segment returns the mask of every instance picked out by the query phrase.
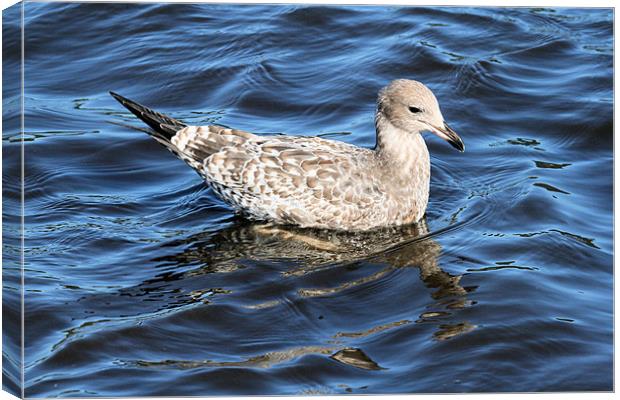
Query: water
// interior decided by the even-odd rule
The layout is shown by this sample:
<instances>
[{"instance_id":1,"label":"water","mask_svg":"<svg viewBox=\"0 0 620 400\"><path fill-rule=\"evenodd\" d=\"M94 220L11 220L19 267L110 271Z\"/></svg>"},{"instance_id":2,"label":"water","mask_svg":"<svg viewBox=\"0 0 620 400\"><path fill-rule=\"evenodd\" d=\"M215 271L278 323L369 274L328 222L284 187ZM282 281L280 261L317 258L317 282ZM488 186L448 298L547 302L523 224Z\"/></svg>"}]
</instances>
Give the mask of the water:
<instances>
[{"instance_id":1,"label":"water","mask_svg":"<svg viewBox=\"0 0 620 400\"><path fill-rule=\"evenodd\" d=\"M260 394L385 393L612 390L612 248L612 107L612 9L452 8L360 7L27 3L25 9L25 347L25 394L31 397ZM436 92L445 117L467 144L463 155L433 135L426 137L432 157L431 197L424 225L354 235L270 227L238 219L187 166L143 133L116 124L142 125L107 94L110 89L192 124L216 123L260 133L319 134L363 146L374 146L373 109L377 91L390 80L404 77L422 80ZM19 382L19 142L18 82L6 74L4 106L4 303L5 335L5 387L11 389ZM5 68L19 66L17 11L5 11Z\"/></svg>"}]
</instances>

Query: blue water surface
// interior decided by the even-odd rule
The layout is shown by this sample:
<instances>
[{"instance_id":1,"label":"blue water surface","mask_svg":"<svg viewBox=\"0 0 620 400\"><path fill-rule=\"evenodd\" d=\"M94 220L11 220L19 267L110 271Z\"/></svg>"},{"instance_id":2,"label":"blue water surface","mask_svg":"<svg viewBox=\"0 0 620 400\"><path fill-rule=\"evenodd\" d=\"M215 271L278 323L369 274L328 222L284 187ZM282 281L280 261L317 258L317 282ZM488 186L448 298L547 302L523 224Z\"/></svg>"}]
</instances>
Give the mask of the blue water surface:
<instances>
[{"instance_id":1,"label":"blue water surface","mask_svg":"<svg viewBox=\"0 0 620 400\"><path fill-rule=\"evenodd\" d=\"M613 389L613 204L613 9L592 9L184 4L25 3L25 129L22 142L19 129L19 80L5 74L3 152L5 389L19 386L19 319L20 149L24 145L25 238L25 393L28 397L285 394L494 392L513 391L608 391ZM467 149L461 154L435 136L426 136L432 163L431 196L424 224L358 234L272 227L238 218L190 168L145 134L123 125L144 126L107 94L110 89L190 124L219 124L253 132L321 135L362 146L375 145L373 116L377 91L396 77L421 80L437 94L445 118L462 137ZM20 66L19 7L4 12L4 69Z\"/></svg>"}]
</instances>

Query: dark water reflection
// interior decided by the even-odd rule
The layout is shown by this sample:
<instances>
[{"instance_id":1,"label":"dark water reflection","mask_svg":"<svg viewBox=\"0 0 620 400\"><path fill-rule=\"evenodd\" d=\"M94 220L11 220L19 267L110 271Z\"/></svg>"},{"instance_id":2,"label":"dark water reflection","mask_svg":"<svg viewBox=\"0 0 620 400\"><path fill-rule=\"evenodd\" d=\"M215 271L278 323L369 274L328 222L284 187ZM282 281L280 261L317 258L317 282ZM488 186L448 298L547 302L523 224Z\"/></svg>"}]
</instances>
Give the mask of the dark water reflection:
<instances>
[{"instance_id":1,"label":"dark water reflection","mask_svg":"<svg viewBox=\"0 0 620 400\"><path fill-rule=\"evenodd\" d=\"M371 287L399 268L417 268L421 279L428 288L436 289L429 297L429 308L443 310L424 312L416 321L402 320L376 326L361 332L336 332L328 342L331 347L307 346L255 356L243 361L216 361L212 360L192 361L173 360L155 361L133 360L134 365L185 369L203 367L248 366L266 368L309 354L323 354L341 362L358 368L372 370L382 369L359 348L342 347L348 338L361 338L409 323L436 323L451 313L445 310L453 310L467 306L466 289L459 285L460 276L454 276L442 270L436 263L441 247L429 237L426 224L371 233L348 234L341 232L318 231L240 221L236 224L219 232L199 234L184 240L189 245L183 252L159 259L163 264L173 263L185 273L167 275L141 284L139 290L146 295L148 288L164 284L185 290L203 280L209 280L212 273L232 273L246 266L248 262L256 263L275 262L283 264L294 263L287 268L273 270L283 280L304 281L310 274L321 274L324 287L296 287L297 294L302 297L336 296L343 292L360 287ZM257 289L250 304L242 304L245 308L266 313L273 308L276 312L286 303L286 293L277 293L270 286L269 290ZM358 262L374 262L383 266L370 274L342 281L339 270ZM185 303L210 303L209 297L218 294L231 294L232 291L220 288L190 290ZM467 323L452 325L439 325L434 335L436 339L444 339L475 328ZM166 306L179 306L180 302L167 299ZM255 301L264 296L272 298L265 301ZM164 246L174 246L178 243L168 243Z\"/></svg>"},{"instance_id":2,"label":"dark water reflection","mask_svg":"<svg viewBox=\"0 0 620 400\"><path fill-rule=\"evenodd\" d=\"M25 384L28 397L263 394L384 393L612 390L612 307L613 15L610 9L339 7L245 5L28 3L26 7L25 168ZM425 221L419 225L354 234L299 229L238 220L192 171L146 135L126 127L139 124L106 93L112 89L192 124L222 124L261 133L319 134L363 146L374 146L373 110L376 93L386 82L403 76L427 82L439 98L445 117L463 138L468 150L462 155L432 136L427 137L432 161L431 199ZM5 332L19 337L20 140L18 80L5 75L3 154L3 308ZM4 70L20 65L18 30L13 10L4 13ZM5 387L14 388L19 379L19 343L4 340Z\"/></svg>"}]
</instances>

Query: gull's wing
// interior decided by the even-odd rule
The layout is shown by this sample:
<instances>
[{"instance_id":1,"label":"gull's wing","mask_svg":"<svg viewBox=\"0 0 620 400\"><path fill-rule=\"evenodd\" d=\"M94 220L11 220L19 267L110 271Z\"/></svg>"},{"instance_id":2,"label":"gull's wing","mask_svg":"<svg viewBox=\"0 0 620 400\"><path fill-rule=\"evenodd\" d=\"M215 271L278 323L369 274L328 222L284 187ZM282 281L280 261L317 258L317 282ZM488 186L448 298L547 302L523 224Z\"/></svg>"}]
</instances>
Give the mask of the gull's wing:
<instances>
[{"instance_id":1,"label":"gull's wing","mask_svg":"<svg viewBox=\"0 0 620 400\"><path fill-rule=\"evenodd\" d=\"M270 219L283 223L292 223L304 226L338 226L338 221L363 219L384 200L385 193L381 188L381 183L366 167L373 156L372 151L342 143L315 137L272 136L252 138L236 146L226 147L205 159L202 173L218 195L239 211L258 219Z\"/></svg>"}]
</instances>

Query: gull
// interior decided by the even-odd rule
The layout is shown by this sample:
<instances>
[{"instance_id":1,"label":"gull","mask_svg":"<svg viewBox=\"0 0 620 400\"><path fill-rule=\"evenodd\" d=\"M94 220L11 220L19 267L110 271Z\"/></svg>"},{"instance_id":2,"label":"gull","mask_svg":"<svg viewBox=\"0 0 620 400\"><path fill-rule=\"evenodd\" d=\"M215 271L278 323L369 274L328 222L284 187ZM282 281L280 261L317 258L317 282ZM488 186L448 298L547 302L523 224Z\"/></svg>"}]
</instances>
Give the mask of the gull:
<instances>
[{"instance_id":1,"label":"gull","mask_svg":"<svg viewBox=\"0 0 620 400\"><path fill-rule=\"evenodd\" d=\"M371 149L318 137L278 135L264 136L216 125L202 126L190 126L110 91L113 97L150 127L149 134L193 168L208 184L217 196L246 218L302 227L352 231L362 231L383 227L405 225L417 222L424 216L428 204L430 179L430 156L421 132L430 131L448 142L460 151L464 151L463 140L445 123L436 97L428 87L415 80L397 79L379 91L375 115L376 145Z\"/></svg>"}]
</instances>

